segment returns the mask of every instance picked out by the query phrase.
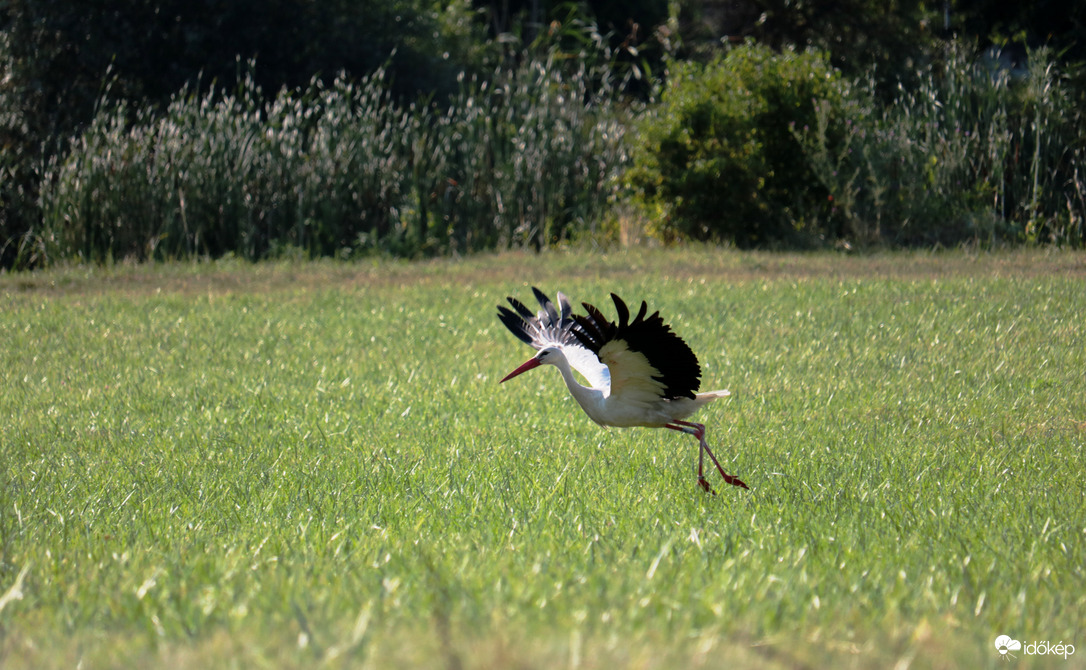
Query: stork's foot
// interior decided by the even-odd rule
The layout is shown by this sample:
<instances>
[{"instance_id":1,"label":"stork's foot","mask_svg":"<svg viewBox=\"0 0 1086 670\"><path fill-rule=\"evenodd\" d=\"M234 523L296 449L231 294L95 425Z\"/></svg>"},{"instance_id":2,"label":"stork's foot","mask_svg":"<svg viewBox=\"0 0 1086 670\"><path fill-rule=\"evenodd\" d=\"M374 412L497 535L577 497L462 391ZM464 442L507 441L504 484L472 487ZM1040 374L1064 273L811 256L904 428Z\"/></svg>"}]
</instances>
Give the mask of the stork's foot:
<instances>
[{"instance_id":1,"label":"stork's foot","mask_svg":"<svg viewBox=\"0 0 1086 670\"><path fill-rule=\"evenodd\" d=\"M749 487L739 478L725 473L721 470L720 472L725 482L729 484L749 490Z\"/></svg>"},{"instance_id":2,"label":"stork's foot","mask_svg":"<svg viewBox=\"0 0 1086 670\"><path fill-rule=\"evenodd\" d=\"M708 481L704 477L699 475L698 478L698 482L699 486L707 492L713 495L717 495L715 490L713 490Z\"/></svg>"},{"instance_id":3,"label":"stork's foot","mask_svg":"<svg viewBox=\"0 0 1086 670\"><path fill-rule=\"evenodd\" d=\"M748 486L739 478L726 473L711 450L705 438L705 425L676 420L664 425L664 427L692 435L698 439L700 448L697 469L698 484L706 491L717 495L704 477L704 456L707 454L726 483L749 490Z\"/></svg>"},{"instance_id":4,"label":"stork's foot","mask_svg":"<svg viewBox=\"0 0 1086 670\"><path fill-rule=\"evenodd\" d=\"M712 462L725 482L729 484L749 490L749 487L739 478L728 474L724 471L721 465L704 440L702 440L701 445L703 452L709 455Z\"/></svg>"}]
</instances>

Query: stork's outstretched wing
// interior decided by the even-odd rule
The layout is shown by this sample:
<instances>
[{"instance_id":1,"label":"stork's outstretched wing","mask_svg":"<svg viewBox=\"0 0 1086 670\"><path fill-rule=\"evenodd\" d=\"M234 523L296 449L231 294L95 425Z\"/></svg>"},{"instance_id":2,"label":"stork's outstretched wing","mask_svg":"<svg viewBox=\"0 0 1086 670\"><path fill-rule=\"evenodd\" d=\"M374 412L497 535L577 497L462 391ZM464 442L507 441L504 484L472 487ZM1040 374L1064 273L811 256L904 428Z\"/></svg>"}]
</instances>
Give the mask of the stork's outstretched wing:
<instances>
[{"instance_id":1,"label":"stork's outstretched wing","mask_svg":"<svg viewBox=\"0 0 1086 670\"><path fill-rule=\"evenodd\" d=\"M512 297L506 298L513 309L498 305L498 317L514 335L537 350L550 346L561 348L571 366L581 374L592 387L608 391L610 387L610 373L607 366L598 358L596 353L586 348L583 342L583 334L578 334L578 326L567 297L561 292L557 293L558 307L538 288L533 287L533 292L541 307L541 311L536 315L518 300Z\"/></svg>"},{"instance_id":2,"label":"stork's outstretched wing","mask_svg":"<svg viewBox=\"0 0 1086 670\"><path fill-rule=\"evenodd\" d=\"M594 306L582 302L588 316L575 315L571 317L579 327L572 330L572 335L609 367L611 380L611 396L628 395L653 396L671 400L684 397L694 399L700 384L700 367L696 357L687 344L664 323L658 311L647 317L647 304L643 301L636 317L630 322L630 312L625 303L613 292L611 296L618 315L618 322L611 322Z\"/></svg>"}]
</instances>

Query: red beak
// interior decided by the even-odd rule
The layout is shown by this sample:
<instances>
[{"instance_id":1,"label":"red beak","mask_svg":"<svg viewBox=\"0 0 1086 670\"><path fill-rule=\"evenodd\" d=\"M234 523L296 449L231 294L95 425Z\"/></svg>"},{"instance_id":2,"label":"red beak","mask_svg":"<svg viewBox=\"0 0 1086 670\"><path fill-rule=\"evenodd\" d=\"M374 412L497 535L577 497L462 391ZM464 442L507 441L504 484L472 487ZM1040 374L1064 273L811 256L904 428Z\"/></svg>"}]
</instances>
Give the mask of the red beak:
<instances>
[{"instance_id":1,"label":"red beak","mask_svg":"<svg viewBox=\"0 0 1086 670\"><path fill-rule=\"evenodd\" d=\"M539 359L533 357L503 378L499 383L504 382L523 373L542 365Z\"/></svg>"}]
</instances>

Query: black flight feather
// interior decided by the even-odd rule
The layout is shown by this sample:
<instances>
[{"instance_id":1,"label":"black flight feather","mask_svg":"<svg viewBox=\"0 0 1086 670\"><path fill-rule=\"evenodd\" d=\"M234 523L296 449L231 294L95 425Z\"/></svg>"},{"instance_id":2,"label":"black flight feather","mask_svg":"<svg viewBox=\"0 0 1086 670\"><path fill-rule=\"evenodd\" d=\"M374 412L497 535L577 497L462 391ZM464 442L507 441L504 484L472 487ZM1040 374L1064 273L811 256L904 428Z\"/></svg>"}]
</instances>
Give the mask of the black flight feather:
<instances>
[{"instance_id":1,"label":"black flight feather","mask_svg":"<svg viewBox=\"0 0 1086 670\"><path fill-rule=\"evenodd\" d=\"M535 314L516 298L508 297L507 299L520 315L525 318L534 318Z\"/></svg>"},{"instance_id":2,"label":"black flight feather","mask_svg":"<svg viewBox=\"0 0 1086 670\"><path fill-rule=\"evenodd\" d=\"M571 308L567 298L559 292L558 296L559 306L556 308L553 302L537 288L533 287L533 293L541 306L541 310L537 315L516 298L506 298L513 310L501 305L497 306L499 319L514 335L524 342L538 349L549 344L576 344L579 340L575 337L576 325L572 319Z\"/></svg>"},{"instance_id":3,"label":"black flight feather","mask_svg":"<svg viewBox=\"0 0 1086 670\"><path fill-rule=\"evenodd\" d=\"M645 356L649 363L661 373L657 378L664 386L664 397L671 399L682 397L694 398L700 386L700 367L695 355L686 343L665 324L657 311L646 317L648 306L644 300L633 322L629 320L630 310L617 295L611 294L618 317L617 322L611 322L593 305L582 303L588 316L572 315L578 327L572 333L584 346L598 355L601 349L610 341L624 340L628 348Z\"/></svg>"},{"instance_id":4,"label":"black flight feather","mask_svg":"<svg viewBox=\"0 0 1086 670\"><path fill-rule=\"evenodd\" d=\"M560 319L559 315L554 305L551 301L541 290L536 287L532 287L533 293L552 323L557 323Z\"/></svg>"},{"instance_id":5,"label":"black flight feather","mask_svg":"<svg viewBox=\"0 0 1086 670\"><path fill-rule=\"evenodd\" d=\"M526 332L528 326L523 317L502 306L498 305L498 317L507 328L517 337L524 342L530 345L533 343L533 337Z\"/></svg>"}]
</instances>

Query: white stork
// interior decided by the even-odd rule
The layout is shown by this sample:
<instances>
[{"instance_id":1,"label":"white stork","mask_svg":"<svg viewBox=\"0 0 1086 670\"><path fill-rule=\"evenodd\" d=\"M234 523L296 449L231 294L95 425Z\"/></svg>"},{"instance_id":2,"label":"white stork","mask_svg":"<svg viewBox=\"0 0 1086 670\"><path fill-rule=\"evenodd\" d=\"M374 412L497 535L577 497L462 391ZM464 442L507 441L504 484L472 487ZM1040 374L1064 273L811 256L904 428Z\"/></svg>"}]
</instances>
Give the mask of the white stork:
<instances>
[{"instance_id":1,"label":"white stork","mask_svg":"<svg viewBox=\"0 0 1086 670\"><path fill-rule=\"evenodd\" d=\"M630 310L616 294L611 294L618 316L618 322L608 321L596 307L582 302L588 316L572 314L568 297L558 292L558 308L537 288L532 289L543 310L535 314L514 297L507 298L513 309L498 305L499 318L513 334L537 350L537 354L505 377L503 382L541 365L552 365L558 368L572 396L593 421L602 426L627 427L663 427L693 435L699 439L698 483L704 490L715 493L703 475L703 456L707 453L726 483L748 489L740 479L725 472L707 445L704 425L683 420L707 403L730 394L727 390L698 393L701 371L696 357L687 344L664 323L658 312L646 317L648 307L644 300L636 317L630 322ZM572 369L577 370L590 385L586 387L575 378Z\"/></svg>"}]
</instances>

